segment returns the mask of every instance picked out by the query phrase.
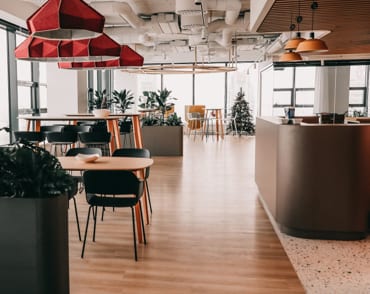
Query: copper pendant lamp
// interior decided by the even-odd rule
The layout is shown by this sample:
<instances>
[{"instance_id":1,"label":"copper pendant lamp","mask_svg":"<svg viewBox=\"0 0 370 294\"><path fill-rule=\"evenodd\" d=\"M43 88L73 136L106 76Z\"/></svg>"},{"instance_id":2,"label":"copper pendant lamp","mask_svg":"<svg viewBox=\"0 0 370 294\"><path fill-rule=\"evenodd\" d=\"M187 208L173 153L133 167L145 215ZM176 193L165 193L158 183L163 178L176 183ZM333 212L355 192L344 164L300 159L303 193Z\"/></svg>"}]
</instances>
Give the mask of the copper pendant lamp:
<instances>
[{"instance_id":1,"label":"copper pendant lamp","mask_svg":"<svg viewBox=\"0 0 370 294\"><path fill-rule=\"evenodd\" d=\"M318 7L318 2L314 1L313 1L311 5L312 13L312 31L310 34L310 38L304 41L299 44L296 50L296 52L301 53L317 53L324 52L328 51L328 48L324 41L315 38L315 35L313 31L314 17L314 12Z\"/></svg>"},{"instance_id":2,"label":"copper pendant lamp","mask_svg":"<svg viewBox=\"0 0 370 294\"><path fill-rule=\"evenodd\" d=\"M105 20L104 16L99 13L90 6L81 0L49 0L27 19L27 24L30 34L36 37L51 39L57 39L61 40L70 39L70 40L92 38L99 36L103 31Z\"/></svg>"},{"instance_id":3,"label":"copper pendant lamp","mask_svg":"<svg viewBox=\"0 0 370 294\"><path fill-rule=\"evenodd\" d=\"M15 58L30 61L43 61L47 62L68 61L102 61L115 59L119 58L121 51L121 45L116 42L105 34L103 34L98 37L93 39L73 40L56 40L44 39L30 36L19 45L15 50Z\"/></svg>"},{"instance_id":4,"label":"copper pendant lamp","mask_svg":"<svg viewBox=\"0 0 370 294\"><path fill-rule=\"evenodd\" d=\"M112 69L133 66L137 67L141 67L144 62L144 58L139 54L128 46L126 45L121 45L121 51L120 58L115 60L106 61L98 62L59 62L57 66L61 69L105 69Z\"/></svg>"},{"instance_id":5,"label":"copper pendant lamp","mask_svg":"<svg viewBox=\"0 0 370 294\"><path fill-rule=\"evenodd\" d=\"M293 50L289 50L289 51L284 53L280 58L279 61L282 62L291 62L302 61L302 58L300 54L292 51Z\"/></svg>"},{"instance_id":6,"label":"copper pendant lamp","mask_svg":"<svg viewBox=\"0 0 370 294\"><path fill-rule=\"evenodd\" d=\"M305 39L301 37L300 27L300 23L303 21L303 17L301 16L300 5L300 0L298 0L298 15L296 18L296 20L298 28L298 32L296 33L296 37L289 40L288 41L285 46L284 49L287 50L296 50L296 49L300 43L304 41Z\"/></svg>"}]
</instances>

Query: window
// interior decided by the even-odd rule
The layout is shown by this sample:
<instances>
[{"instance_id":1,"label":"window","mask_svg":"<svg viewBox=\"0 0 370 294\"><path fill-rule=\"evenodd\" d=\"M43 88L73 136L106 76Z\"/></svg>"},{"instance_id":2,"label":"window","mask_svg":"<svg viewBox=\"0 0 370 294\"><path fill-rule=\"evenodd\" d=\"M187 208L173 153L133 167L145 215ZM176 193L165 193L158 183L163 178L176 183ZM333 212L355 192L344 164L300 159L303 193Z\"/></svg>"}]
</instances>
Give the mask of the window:
<instances>
[{"instance_id":1,"label":"window","mask_svg":"<svg viewBox=\"0 0 370 294\"><path fill-rule=\"evenodd\" d=\"M7 41L6 30L0 27L0 52L2 52L5 54L0 54L0 89L1 93L0 100L1 107L0 108L0 128L9 126L9 104L8 77L7 62L8 64L7 54L4 53L7 52ZM9 143L9 136L6 132L2 131L0 133L0 145Z\"/></svg>"},{"instance_id":2,"label":"window","mask_svg":"<svg viewBox=\"0 0 370 294\"><path fill-rule=\"evenodd\" d=\"M214 73L210 74L199 74L195 75L195 105L204 105L208 108L224 108L225 90L225 73ZM220 66L225 66L225 64L213 64Z\"/></svg>"},{"instance_id":3,"label":"window","mask_svg":"<svg viewBox=\"0 0 370 294\"><path fill-rule=\"evenodd\" d=\"M306 115L312 115L313 113L315 78L315 67L287 67L282 69L278 68L274 68L273 86L274 84L273 95L273 115L284 115L284 107L293 106L296 108L295 115L299 116Z\"/></svg>"},{"instance_id":4,"label":"window","mask_svg":"<svg viewBox=\"0 0 370 294\"><path fill-rule=\"evenodd\" d=\"M163 75L163 87L171 91L171 96L179 99L174 101L175 105L175 111L182 119L182 121L185 121L185 105L192 105L192 98L193 94L192 91L193 75L189 74L174 74L172 75Z\"/></svg>"},{"instance_id":5,"label":"window","mask_svg":"<svg viewBox=\"0 0 370 294\"><path fill-rule=\"evenodd\" d=\"M361 66L351 66L350 71L350 77L349 100L349 115L358 116L368 116L368 98L369 76L369 66L363 65Z\"/></svg>"}]
</instances>

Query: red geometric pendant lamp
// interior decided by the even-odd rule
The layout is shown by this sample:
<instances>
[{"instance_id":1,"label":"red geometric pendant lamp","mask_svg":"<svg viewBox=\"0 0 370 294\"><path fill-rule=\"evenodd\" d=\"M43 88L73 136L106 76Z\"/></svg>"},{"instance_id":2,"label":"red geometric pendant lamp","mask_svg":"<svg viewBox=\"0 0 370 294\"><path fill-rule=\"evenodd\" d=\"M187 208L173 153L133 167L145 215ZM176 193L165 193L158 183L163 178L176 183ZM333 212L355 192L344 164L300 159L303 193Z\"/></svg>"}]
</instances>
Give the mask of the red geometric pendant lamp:
<instances>
[{"instance_id":1,"label":"red geometric pendant lamp","mask_svg":"<svg viewBox=\"0 0 370 294\"><path fill-rule=\"evenodd\" d=\"M126 45L121 45L121 52L119 59L100 62L59 62L57 66L61 69L104 69L102 68L109 69L114 69L123 67L134 66L138 67L142 66L144 62L144 58L139 54L128 46Z\"/></svg>"},{"instance_id":2,"label":"red geometric pendant lamp","mask_svg":"<svg viewBox=\"0 0 370 294\"><path fill-rule=\"evenodd\" d=\"M22 60L37 61L53 62L62 61L95 61L116 60L119 58L121 51L121 45L103 33L98 37L92 39L72 40L54 40L38 38L30 36L15 49L15 57Z\"/></svg>"},{"instance_id":3,"label":"red geometric pendant lamp","mask_svg":"<svg viewBox=\"0 0 370 294\"><path fill-rule=\"evenodd\" d=\"M104 16L99 13L90 6L81 0L49 0L27 19L27 24L29 31L32 36L49 39L67 39L72 40L98 37L103 31L105 20Z\"/></svg>"}]
</instances>

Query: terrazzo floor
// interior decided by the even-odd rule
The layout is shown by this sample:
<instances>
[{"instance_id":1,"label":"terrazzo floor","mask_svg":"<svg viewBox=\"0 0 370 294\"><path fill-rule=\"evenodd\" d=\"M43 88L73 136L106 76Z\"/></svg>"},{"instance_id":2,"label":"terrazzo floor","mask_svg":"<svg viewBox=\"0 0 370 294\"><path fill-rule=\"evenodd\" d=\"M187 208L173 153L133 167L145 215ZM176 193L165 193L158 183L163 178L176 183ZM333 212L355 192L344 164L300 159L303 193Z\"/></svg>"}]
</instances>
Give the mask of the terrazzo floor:
<instances>
[{"instance_id":1,"label":"terrazzo floor","mask_svg":"<svg viewBox=\"0 0 370 294\"><path fill-rule=\"evenodd\" d=\"M318 293L323 294L329 293L342 294L366 294L370 293L370 235L367 239L358 241L345 241L315 240L292 237L278 231L274 225L275 229L287 254L295 269L305 289L308 294Z\"/></svg>"}]
</instances>

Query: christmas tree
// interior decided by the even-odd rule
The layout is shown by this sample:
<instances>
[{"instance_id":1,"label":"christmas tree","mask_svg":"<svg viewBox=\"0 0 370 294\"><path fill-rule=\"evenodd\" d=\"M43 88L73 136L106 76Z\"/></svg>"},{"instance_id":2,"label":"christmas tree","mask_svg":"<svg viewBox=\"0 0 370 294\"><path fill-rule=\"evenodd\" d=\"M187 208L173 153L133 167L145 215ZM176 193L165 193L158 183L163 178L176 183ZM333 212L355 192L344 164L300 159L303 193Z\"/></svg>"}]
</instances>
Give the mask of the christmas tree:
<instances>
[{"instance_id":1,"label":"christmas tree","mask_svg":"<svg viewBox=\"0 0 370 294\"><path fill-rule=\"evenodd\" d=\"M236 128L240 135L242 134L251 135L255 135L255 126L253 122L253 118L249 104L244 98L245 94L241 87L240 90L237 94L232 110L231 117L235 119ZM228 124L227 129L229 131L233 131L235 127L233 125L233 120Z\"/></svg>"}]
</instances>

